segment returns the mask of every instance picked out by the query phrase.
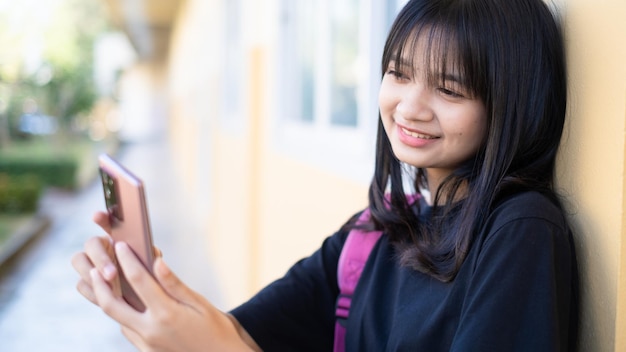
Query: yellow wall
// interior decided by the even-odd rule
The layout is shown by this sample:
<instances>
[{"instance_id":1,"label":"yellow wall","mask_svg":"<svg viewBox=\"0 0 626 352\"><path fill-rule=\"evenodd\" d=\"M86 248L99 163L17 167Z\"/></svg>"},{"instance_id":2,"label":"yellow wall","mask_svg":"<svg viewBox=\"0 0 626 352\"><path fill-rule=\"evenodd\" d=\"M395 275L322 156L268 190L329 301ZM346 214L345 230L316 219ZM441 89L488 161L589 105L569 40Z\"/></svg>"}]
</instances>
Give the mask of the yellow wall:
<instances>
[{"instance_id":1,"label":"yellow wall","mask_svg":"<svg viewBox=\"0 0 626 352\"><path fill-rule=\"evenodd\" d=\"M356 184L283 155L271 145L272 133L267 101L271 98L266 87L273 85L268 80L269 75L259 73L270 71L272 63L268 61L267 48L254 47L249 51L250 80L249 139L250 143L251 171L250 176L253 205L250 211L252 253L253 258L250 294L255 292L284 273L297 260L309 255L320 246L323 239L333 233L354 213L366 205L366 185Z\"/></svg>"},{"instance_id":2,"label":"yellow wall","mask_svg":"<svg viewBox=\"0 0 626 352\"><path fill-rule=\"evenodd\" d=\"M253 274L255 270L254 251L256 235L252 219L252 206L254 202L250 181L251 169L250 157L245 139L215 134L211 134L218 146L215 152L214 165L214 197L210 200L214 202L213 213L209 215L210 222L208 235L210 239L210 249L209 254L217 270L218 284L225 299L223 303L225 307L232 307L249 297L252 287Z\"/></svg>"},{"instance_id":3,"label":"yellow wall","mask_svg":"<svg viewBox=\"0 0 626 352\"><path fill-rule=\"evenodd\" d=\"M367 204L366 187L334 176L275 153L268 153L263 174L262 191L259 208L260 228L258 245L259 255L259 276L255 286L264 285L281 274L298 259L310 254L321 245L323 239L337 230L348 218Z\"/></svg>"},{"instance_id":4,"label":"yellow wall","mask_svg":"<svg viewBox=\"0 0 626 352\"><path fill-rule=\"evenodd\" d=\"M276 1L243 0L244 29L243 48L247 82L242 92L244 129L231 131L218 124L221 103L220 76L223 64L218 57L224 42L220 19L221 1L186 0L183 5L173 41L170 69L173 77L171 126L173 146L180 157L192 192L206 181L193 168L209 167L211 171L210 190L208 194L207 233L211 242L207 252L214 261L224 298L223 309L231 308L280 275L297 259L310 253L351 215L366 204L366 185L339 176L286 156L273 146L271 125L275 118L276 73L271 65L277 56L274 32L277 19ZM564 192L575 228L582 281L582 351L626 351L626 216L625 179L626 150L626 3L622 0L559 0L559 5L565 20L571 84L571 106L558 171L558 185ZM210 106L200 115L193 107L200 100L209 100Z\"/></svg>"},{"instance_id":5,"label":"yellow wall","mask_svg":"<svg viewBox=\"0 0 626 352\"><path fill-rule=\"evenodd\" d=\"M624 239L625 209L624 187L626 99L626 2L619 0L605 1L567 0L564 7L569 62L571 107L559 172L559 185L565 190L571 204L572 218L576 228L577 247L580 261L582 284L582 351L626 351L626 313L624 303L626 296L626 286L624 282L626 255Z\"/></svg>"}]
</instances>

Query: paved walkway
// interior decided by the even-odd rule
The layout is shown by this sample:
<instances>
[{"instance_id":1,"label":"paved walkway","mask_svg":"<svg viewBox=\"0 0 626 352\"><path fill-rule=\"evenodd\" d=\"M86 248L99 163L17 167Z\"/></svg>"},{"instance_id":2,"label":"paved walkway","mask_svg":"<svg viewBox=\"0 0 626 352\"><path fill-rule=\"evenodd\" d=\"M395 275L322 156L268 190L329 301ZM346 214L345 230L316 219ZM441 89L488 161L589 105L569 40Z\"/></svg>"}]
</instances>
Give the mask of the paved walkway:
<instances>
[{"instance_id":1,"label":"paved walkway","mask_svg":"<svg viewBox=\"0 0 626 352\"><path fill-rule=\"evenodd\" d=\"M75 287L78 276L71 267L70 259L74 253L81 250L85 239L101 232L91 221L93 212L104 208L100 184L96 180L79 193L49 191L43 201L43 208L51 217L53 222L49 230L33 242L16 261L14 270L0 279L0 352L40 351L51 352L59 351L120 352L136 350L123 338L118 326L98 309L80 296ZM185 208L186 202L178 188L168 148L163 141L158 140L147 143L129 145L122 149L118 158L145 181L150 214L156 245L162 249L166 260L176 273L194 289L220 307L220 299L207 258L206 236L199 225L200 221L190 218Z\"/></svg>"}]
</instances>

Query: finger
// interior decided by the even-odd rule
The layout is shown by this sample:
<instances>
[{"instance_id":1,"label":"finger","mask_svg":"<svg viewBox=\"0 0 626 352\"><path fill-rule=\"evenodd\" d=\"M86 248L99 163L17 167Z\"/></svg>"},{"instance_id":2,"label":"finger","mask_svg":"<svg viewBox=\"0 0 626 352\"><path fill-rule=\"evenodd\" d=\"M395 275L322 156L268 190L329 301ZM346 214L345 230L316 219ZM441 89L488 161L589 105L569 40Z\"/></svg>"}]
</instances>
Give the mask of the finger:
<instances>
[{"instance_id":1,"label":"finger","mask_svg":"<svg viewBox=\"0 0 626 352\"><path fill-rule=\"evenodd\" d=\"M71 261L72 267L77 271L80 276L81 280L89 284L91 283L91 278L89 273L94 267L93 263L92 263L84 252L80 252L73 255Z\"/></svg>"},{"instance_id":2,"label":"finger","mask_svg":"<svg viewBox=\"0 0 626 352\"><path fill-rule=\"evenodd\" d=\"M110 281L117 276L117 270L113 260L112 242L109 237L92 237L85 243L85 253L92 264L103 276L108 281Z\"/></svg>"},{"instance_id":3,"label":"finger","mask_svg":"<svg viewBox=\"0 0 626 352\"><path fill-rule=\"evenodd\" d=\"M154 271L156 279L168 295L180 302L189 305L194 305L193 303L197 302L199 295L187 286L171 271L162 258L156 258L154 266Z\"/></svg>"},{"instance_id":4,"label":"finger","mask_svg":"<svg viewBox=\"0 0 626 352\"><path fill-rule=\"evenodd\" d=\"M165 303L171 300L152 276L143 264L137 257L130 247L125 242L118 242L114 245L117 258L125 277L146 307L150 310L161 306Z\"/></svg>"},{"instance_id":5,"label":"finger","mask_svg":"<svg viewBox=\"0 0 626 352\"><path fill-rule=\"evenodd\" d=\"M93 216L93 221L103 229L106 233L111 234L111 227L109 215L107 212L96 212Z\"/></svg>"},{"instance_id":6,"label":"finger","mask_svg":"<svg viewBox=\"0 0 626 352\"><path fill-rule=\"evenodd\" d=\"M153 254L155 258L158 258L163 256L163 255L162 251L158 248L159 247L153 246Z\"/></svg>"},{"instance_id":7,"label":"finger","mask_svg":"<svg viewBox=\"0 0 626 352\"><path fill-rule=\"evenodd\" d=\"M77 289L79 293L92 303L97 305L98 304L93 290L91 284L84 281L85 280L80 280L77 284ZM90 281L91 283L91 278Z\"/></svg>"},{"instance_id":8,"label":"finger","mask_svg":"<svg viewBox=\"0 0 626 352\"><path fill-rule=\"evenodd\" d=\"M128 327L122 326L121 329L122 334L126 337L127 340L137 348L137 350L142 351L146 351L150 350L148 349L140 335L136 332Z\"/></svg>"},{"instance_id":9,"label":"finger","mask_svg":"<svg viewBox=\"0 0 626 352\"><path fill-rule=\"evenodd\" d=\"M90 272L92 283L92 288L94 293L95 299L97 303L105 313L119 323L125 326L138 326L141 321L141 313L139 313L122 298L114 294L111 288L100 274L97 269L93 268Z\"/></svg>"}]
</instances>

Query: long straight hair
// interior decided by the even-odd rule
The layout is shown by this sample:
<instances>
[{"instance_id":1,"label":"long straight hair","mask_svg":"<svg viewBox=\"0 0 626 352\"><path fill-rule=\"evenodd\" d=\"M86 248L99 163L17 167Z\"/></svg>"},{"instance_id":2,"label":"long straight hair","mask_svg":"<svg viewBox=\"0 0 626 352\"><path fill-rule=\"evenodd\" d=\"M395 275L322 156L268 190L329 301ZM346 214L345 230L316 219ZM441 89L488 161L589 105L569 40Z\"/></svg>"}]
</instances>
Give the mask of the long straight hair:
<instances>
[{"instance_id":1,"label":"long straight hair","mask_svg":"<svg viewBox=\"0 0 626 352\"><path fill-rule=\"evenodd\" d=\"M402 164L394 155L379 116L377 137L375 174L369 190L369 205L372 215L372 227L385 231L398 250L402 264L444 281L453 280L470 249L474 235L484 224L491 211L503 199L518 192L533 190L543 193L560 206L553 185L555 162L566 114L567 88L563 37L558 20L542 0L410 0L394 21L385 45L382 61L383 76L391 61L400 62L402 57L427 65L432 80L442 79L450 65L459 72L471 94L484 102L487 113L487 131L484 143L475 156L457 169L441 183L434 197L433 218L425 224L407 202L403 187ZM424 188L428 181L424 169L417 169L415 176L416 188ZM427 53L418 53L415 49L418 38L428 38Z\"/></svg>"}]
</instances>

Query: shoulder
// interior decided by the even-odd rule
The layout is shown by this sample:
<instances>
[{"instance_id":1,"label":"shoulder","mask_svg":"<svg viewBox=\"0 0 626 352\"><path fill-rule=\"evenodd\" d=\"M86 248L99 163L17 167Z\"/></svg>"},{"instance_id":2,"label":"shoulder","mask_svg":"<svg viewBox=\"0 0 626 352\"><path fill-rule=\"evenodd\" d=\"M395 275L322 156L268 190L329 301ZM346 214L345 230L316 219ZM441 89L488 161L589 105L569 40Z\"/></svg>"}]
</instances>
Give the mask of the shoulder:
<instances>
[{"instance_id":1,"label":"shoulder","mask_svg":"<svg viewBox=\"0 0 626 352\"><path fill-rule=\"evenodd\" d=\"M556 266L569 269L575 257L572 233L566 217L560 206L554 202L548 197L538 192L524 192L512 196L499 203L490 214L485 224L476 234L469 258L470 262L474 262L473 268L488 263L492 267L497 262L510 270L514 267L524 268L525 272L531 268L548 268Z\"/></svg>"},{"instance_id":2,"label":"shoulder","mask_svg":"<svg viewBox=\"0 0 626 352\"><path fill-rule=\"evenodd\" d=\"M521 242L540 243L560 243L559 246L566 250L566 243L570 242L571 230L562 208L547 196L539 192L529 191L513 195L499 202L487 217L486 221L477 234L475 240L480 248L488 243L492 245L496 243L510 245Z\"/></svg>"},{"instance_id":3,"label":"shoulder","mask_svg":"<svg viewBox=\"0 0 626 352\"><path fill-rule=\"evenodd\" d=\"M529 221L536 221L549 223L562 230L567 231L569 227L564 213L561 207L548 197L541 193L533 191L529 191L513 195L499 202L491 212L487 219L488 226L492 228L497 228L511 222L528 220Z\"/></svg>"}]
</instances>

